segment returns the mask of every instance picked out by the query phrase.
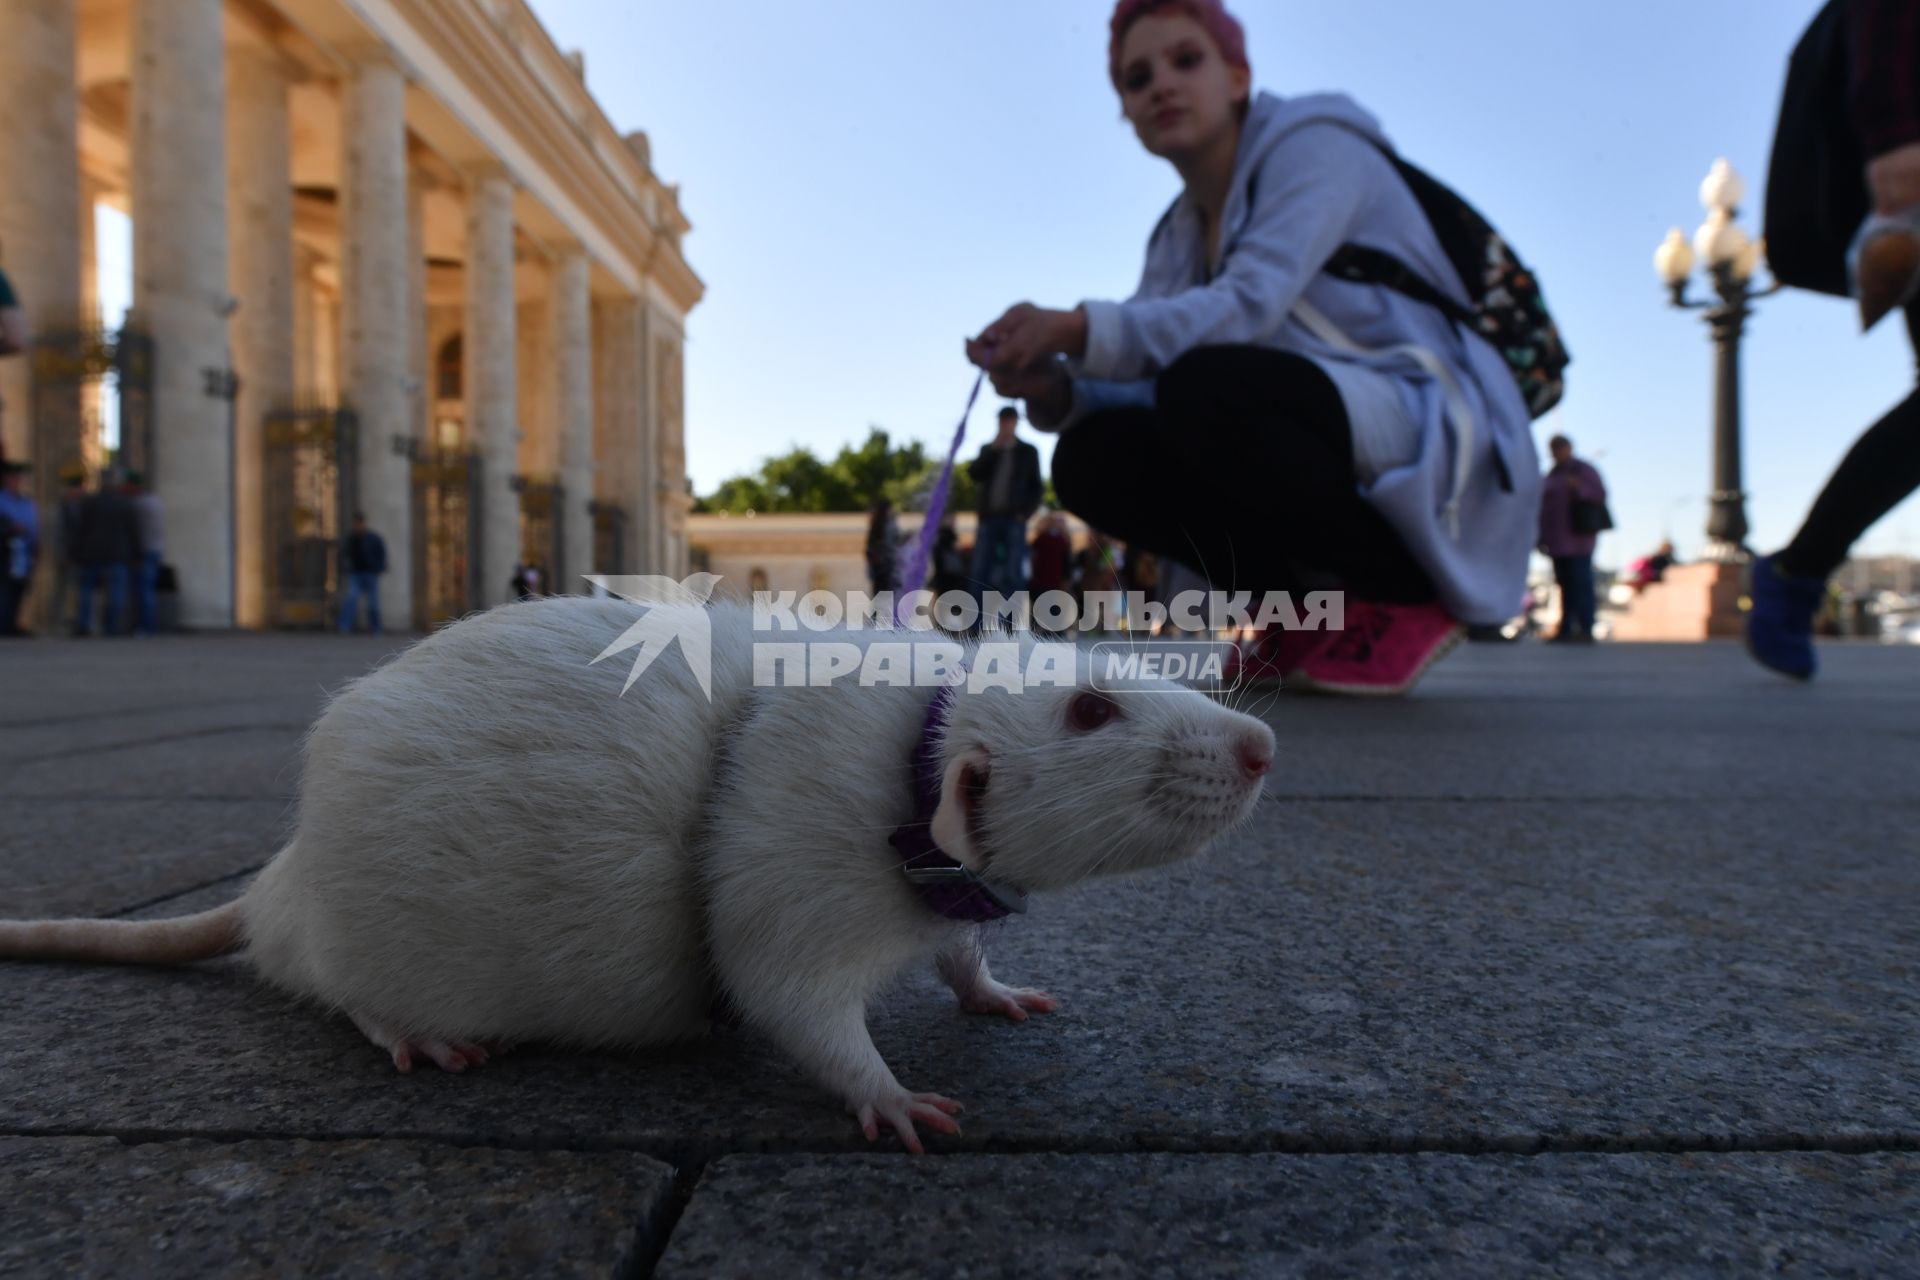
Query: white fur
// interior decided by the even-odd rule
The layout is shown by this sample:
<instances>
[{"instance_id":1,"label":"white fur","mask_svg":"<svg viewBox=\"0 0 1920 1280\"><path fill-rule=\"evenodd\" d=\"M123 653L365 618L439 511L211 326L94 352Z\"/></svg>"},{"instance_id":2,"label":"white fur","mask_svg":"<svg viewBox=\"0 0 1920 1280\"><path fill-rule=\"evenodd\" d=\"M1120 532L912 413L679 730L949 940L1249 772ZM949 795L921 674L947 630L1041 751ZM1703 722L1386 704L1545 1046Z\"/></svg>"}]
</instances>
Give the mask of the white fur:
<instances>
[{"instance_id":1,"label":"white fur","mask_svg":"<svg viewBox=\"0 0 1920 1280\"><path fill-rule=\"evenodd\" d=\"M562 598L504 606L443 629L339 693L308 737L296 835L253 882L240 904L249 955L269 982L347 1012L381 1042L545 1041L587 1046L647 1046L699 1034L722 987L742 1014L866 1119L876 1111L900 1124L916 1112L865 1031L866 1001L905 966L937 952L941 973L970 1007L1012 993L991 978L974 929L933 915L908 887L887 836L912 815L911 758L933 690L908 687L753 688L751 615L741 606L714 606L711 702L676 651L660 655L623 697L630 655L589 663L641 614L620 599ZM979 813L945 795L943 829L964 834L968 863L1020 888L1045 889L1186 857L1248 814L1260 791L1235 753L1273 750L1269 729L1194 692L1159 683L1120 696L1114 721L1089 733L1069 725L1070 688L958 692L941 750L942 776L956 778L962 761L989 774ZM802 637L868 643L910 637L869 631Z\"/></svg>"}]
</instances>

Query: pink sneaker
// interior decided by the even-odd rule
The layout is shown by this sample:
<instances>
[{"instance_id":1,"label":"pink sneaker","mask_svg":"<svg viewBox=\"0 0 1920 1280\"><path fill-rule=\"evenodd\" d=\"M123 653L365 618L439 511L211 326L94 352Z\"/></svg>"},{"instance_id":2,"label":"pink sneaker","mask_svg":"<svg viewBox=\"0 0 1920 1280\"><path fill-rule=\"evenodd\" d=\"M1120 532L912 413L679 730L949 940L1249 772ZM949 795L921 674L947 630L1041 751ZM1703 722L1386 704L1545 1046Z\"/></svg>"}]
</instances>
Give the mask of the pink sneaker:
<instances>
[{"instance_id":1,"label":"pink sneaker","mask_svg":"<svg viewBox=\"0 0 1920 1280\"><path fill-rule=\"evenodd\" d=\"M1381 696L1403 694L1436 662L1458 644L1466 630L1439 605L1388 605L1367 602L1348 596L1344 631L1332 633L1332 641L1308 658L1294 675L1291 687L1341 694Z\"/></svg>"},{"instance_id":2,"label":"pink sneaker","mask_svg":"<svg viewBox=\"0 0 1920 1280\"><path fill-rule=\"evenodd\" d=\"M1290 682L1303 663L1337 638L1342 633L1326 630L1291 630L1276 627L1265 630L1236 646L1227 658L1224 682L1227 687L1260 687Z\"/></svg>"}]
</instances>

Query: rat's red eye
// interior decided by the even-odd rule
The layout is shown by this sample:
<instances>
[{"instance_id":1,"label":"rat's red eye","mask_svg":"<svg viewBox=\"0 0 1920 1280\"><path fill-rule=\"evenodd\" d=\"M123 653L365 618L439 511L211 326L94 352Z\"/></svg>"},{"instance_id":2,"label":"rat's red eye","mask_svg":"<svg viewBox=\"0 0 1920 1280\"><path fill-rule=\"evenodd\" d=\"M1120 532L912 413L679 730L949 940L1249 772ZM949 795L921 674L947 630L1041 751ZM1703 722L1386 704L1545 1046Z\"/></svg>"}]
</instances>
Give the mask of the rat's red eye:
<instances>
[{"instance_id":1,"label":"rat's red eye","mask_svg":"<svg viewBox=\"0 0 1920 1280\"><path fill-rule=\"evenodd\" d=\"M1118 707L1108 696L1093 692L1082 692L1075 695L1068 707L1068 722L1071 728L1079 732L1090 732L1103 726L1117 714Z\"/></svg>"}]
</instances>

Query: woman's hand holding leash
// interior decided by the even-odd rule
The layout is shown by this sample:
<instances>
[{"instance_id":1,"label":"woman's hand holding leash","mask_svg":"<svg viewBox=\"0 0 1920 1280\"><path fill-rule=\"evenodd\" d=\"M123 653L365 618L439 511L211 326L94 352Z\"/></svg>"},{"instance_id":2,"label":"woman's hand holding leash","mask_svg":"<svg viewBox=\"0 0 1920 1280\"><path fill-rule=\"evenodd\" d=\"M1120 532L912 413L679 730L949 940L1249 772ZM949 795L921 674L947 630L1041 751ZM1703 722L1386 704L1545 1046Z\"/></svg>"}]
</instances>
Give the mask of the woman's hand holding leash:
<instances>
[{"instance_id":1,"label":"woman's hand holding leash","mask_svg":"<svg viewBox=\"0 0 1920 1280\"><path fill-rule=\"evenodd\" d=\"M1065 417L1072 405L1071 380L1055 356L1083 354L1087 338L1087 321L1084 311L1047 309L1020 302L965 344L968 361L985 370L1000 395L1029 401L1029 418L1040 424Z\"/></svg>"}]
</instances>

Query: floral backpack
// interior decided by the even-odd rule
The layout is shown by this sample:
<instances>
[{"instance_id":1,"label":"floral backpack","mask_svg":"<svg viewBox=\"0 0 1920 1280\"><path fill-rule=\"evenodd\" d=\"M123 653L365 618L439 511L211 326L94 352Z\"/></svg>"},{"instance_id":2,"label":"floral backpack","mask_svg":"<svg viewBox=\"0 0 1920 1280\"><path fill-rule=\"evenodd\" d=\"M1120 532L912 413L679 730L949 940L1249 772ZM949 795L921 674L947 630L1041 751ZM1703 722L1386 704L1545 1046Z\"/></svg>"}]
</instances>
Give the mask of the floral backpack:
<instances>
[{"instance_id":1,"label":"floral backpack","mask_svg":"<svg viewBox=\"0 0 1920 1280\"><path fill-rule=\"evenodd\" d=\"M1571 358L1544 301L1538 280L1485 218L1464 199L1435 178L1383 146L1382 151L1407 183L1457 272L1471 305L1465 308L1390 253L1357 244L1342 245L1324 269L1343 280L1384 286L1439 309L1455 322L1479 334L1503 355L1533 419L1553 409L1564 393L1564 371Z\"/></svg>"}]
</instances>

